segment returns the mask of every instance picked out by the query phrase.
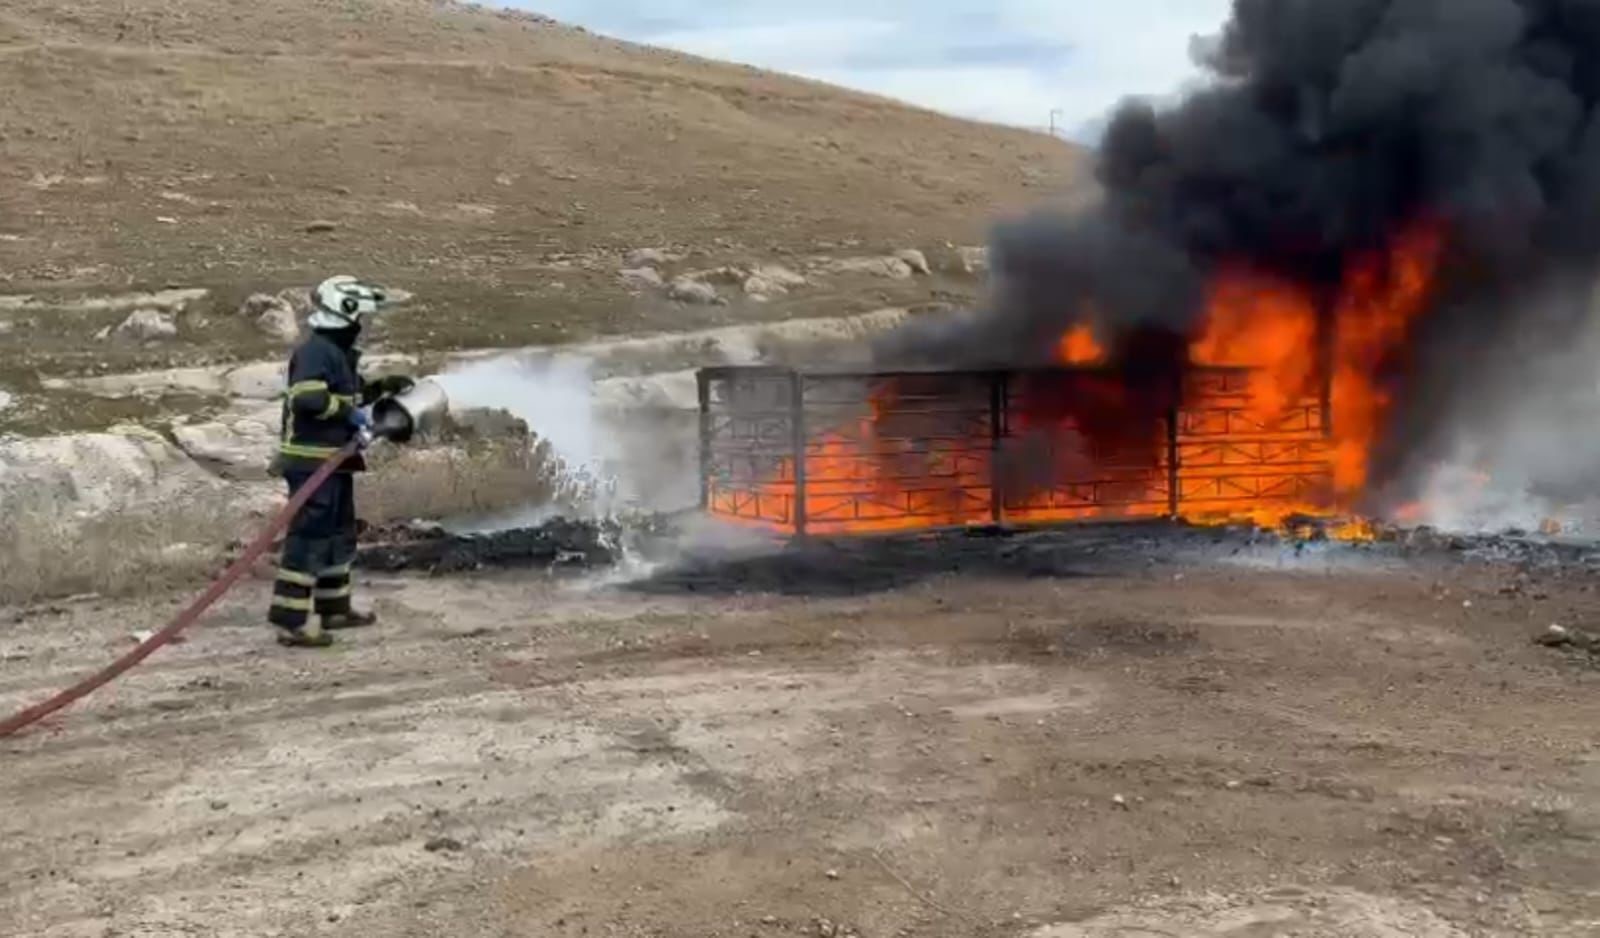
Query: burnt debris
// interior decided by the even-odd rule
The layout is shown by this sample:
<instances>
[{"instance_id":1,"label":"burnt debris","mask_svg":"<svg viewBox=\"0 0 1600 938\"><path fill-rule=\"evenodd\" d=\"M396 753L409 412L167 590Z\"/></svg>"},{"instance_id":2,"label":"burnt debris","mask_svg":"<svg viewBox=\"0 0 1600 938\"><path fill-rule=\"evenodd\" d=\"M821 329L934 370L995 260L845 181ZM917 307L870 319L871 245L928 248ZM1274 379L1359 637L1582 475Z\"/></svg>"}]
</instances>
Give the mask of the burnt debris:
<instances>
[{"instance_id":1,"label":"burnt debris","mask_svg":"<svg viewBox=\"0 0 1600 938\"><path fill-rule=\"evenodd\" d=\"M363 536L367 542L357 552L356 564L361 569L385 572L421 572L429 574L454 574L489 569L512 569L593 568L615 565L621 557L622 526L618 522L556 519L539 526L468 535L454 534L437 525L402 525L371 529Z\"/></svg>"}]
</instances>

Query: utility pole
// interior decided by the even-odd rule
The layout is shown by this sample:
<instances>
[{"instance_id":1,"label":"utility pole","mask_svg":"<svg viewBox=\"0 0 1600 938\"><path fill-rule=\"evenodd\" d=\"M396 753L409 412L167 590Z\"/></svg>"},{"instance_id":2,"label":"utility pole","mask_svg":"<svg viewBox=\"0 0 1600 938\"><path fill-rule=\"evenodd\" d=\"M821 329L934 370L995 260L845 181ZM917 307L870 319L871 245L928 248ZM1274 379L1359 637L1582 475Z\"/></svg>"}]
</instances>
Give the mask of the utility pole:
<instances>
[{"instance_id":1,"label":"utility pole","mask_svg":"<svg viewBox=\"0 0 1600 938\"><path fill-rule=\"evenodd\" d=\"M1049 114L1049 132L1052 137L1059 136L1059 119L1063 113L1062 109L1058 108L1051 110Z\"/></svg>"}]
</instances>

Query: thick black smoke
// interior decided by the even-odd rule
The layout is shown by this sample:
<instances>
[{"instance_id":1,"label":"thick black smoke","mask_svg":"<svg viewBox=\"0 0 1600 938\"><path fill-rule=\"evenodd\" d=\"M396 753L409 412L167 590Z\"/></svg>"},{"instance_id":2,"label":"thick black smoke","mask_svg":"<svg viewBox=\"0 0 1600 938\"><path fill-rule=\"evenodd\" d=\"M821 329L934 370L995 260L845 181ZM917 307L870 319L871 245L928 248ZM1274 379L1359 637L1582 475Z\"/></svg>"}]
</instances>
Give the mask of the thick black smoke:
<instances>
[{"instance_id":1,"label":"thick black smoke","mask_svg":"<svg viewBox=\"0 0 1600 938\"><path fill-rule=\"evenodd\" d=\"M1235 0L1232 19L1203 55L1213 81L1169 110L1126 102L1112 120L1097 153L1102 196L1092 209L1073 215L1042 214L998 227L991 244L995 281L992 309L956 320L921 323L886 340L876 351L883 363L957 366L1042 364L1065 327L1092 316L1117 351L1125 337L1155 329L1192 334L1208 276L1221 260L1241 258L1319 291L1333 290L1353 253L1382 247L1403 224L1426 216L1442 221L1451 245L1437 299L1408 347L1408 361L1391 363L1397 408L1380 461L1380 479L1395 480L1442 442L1438 429L1494 406L1495 393L1533 365L1525 356L1562 343L1587 314L1586 291L1567 291L1565 301L1549 302L1552 284L1590 282L1600 240L1600 0ZM1505 354L1512 336L1519 337L1521 356Z\"/></svg>"}]
</instances>

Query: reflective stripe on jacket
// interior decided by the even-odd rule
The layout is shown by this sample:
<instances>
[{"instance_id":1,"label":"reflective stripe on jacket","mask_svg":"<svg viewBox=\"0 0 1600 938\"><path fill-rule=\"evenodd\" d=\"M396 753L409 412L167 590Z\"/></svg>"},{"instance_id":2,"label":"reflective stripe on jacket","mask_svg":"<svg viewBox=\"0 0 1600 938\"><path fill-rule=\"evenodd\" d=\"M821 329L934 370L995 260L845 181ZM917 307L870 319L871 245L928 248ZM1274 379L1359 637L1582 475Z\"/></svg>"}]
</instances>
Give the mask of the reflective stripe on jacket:
<instances>
[{"instance_id":1,"label":"reflective stripe on jacket","mask_svg":"<svg viewBox=\"0 0 1600 938\"><path fill-rule=\"evenodd\" d=\"M311 469L346 445L356 433L349 420L352 410L361 405L361 383L358 372L359 354L355 349L346 350L326 336L314 333L294 351L289 361L282 419L282 440L279 447L279 467L286 470ZM358 455L345 463L344 471L359 471L365 466Z\"/></svg>"}]
</instances>

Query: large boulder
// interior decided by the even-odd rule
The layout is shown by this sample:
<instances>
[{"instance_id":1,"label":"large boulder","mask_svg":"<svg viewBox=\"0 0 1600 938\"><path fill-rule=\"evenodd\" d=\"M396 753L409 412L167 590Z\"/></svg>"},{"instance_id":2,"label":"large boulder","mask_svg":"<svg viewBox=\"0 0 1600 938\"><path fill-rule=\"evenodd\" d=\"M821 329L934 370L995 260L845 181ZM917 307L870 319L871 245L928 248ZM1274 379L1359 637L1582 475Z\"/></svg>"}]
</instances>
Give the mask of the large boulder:
<instances>
[{"instance_id":1,"label":"large boulder","mask_svg":"<svg viewBox=\"0 0 1600 938\"><path fill-rule=\"evenodd\" d=\"M688 277L680 277L673 281L668 293L669 298L677 302L692 305L721 305L725 303L718 293L715 287L710 284Z\"/></svg>"},{"instance_id":2,"label":"large boulder","mask_svg":"<svg viewBox=\"0 0 1600 938\"><path fill-rule=\"evenodd\" d=\"M905 249L895 252L894 257L905 263L915 274L926 275L931 274L931 268L925 255L922 251L915 249Z\"/></svg>"},{"instance_id":3,"label":"large boulder","mask_svg":"<svg viewBox=\"0 0 1600 938\"><path fill-rule=\"evenodd\" d=\"M804 276L784 266L776 264L766 264L755 267L751 272L752 276L760 277L766 280L784 287L792 289L806 286L808 282Z\"/></svg>"},{"instance_id":4,"label":"large boulder","mask_svg":"<svg viewBox=\"0 0 1600 938\"><path fill-rule=\"evenodd\" d=\"M122 425L97 433L0 440L0 512L38 510L58 511L65 518L90 516L132 507L219 491L225 484L198 466L161 435L136 425Z\"/></svg>"},{"instance_id":5,"label":"large boulder","mask_svg":"<svg viewBox=\"0 0 1600 938\"><path fill-rule=\"evenodd\" d=\"M641 290L646 289L659 289L666 285L661 275L655 268L647 266L626 268L619 271L619 279L623 284L631 289Z\"/></svg>"},{"instance_id":6,"label":"large boulder","mask_svg":"<svg viewBox=\"0 0 1600 938\"><path fill-rule=\"evenodd\" d=\"M822 272L837 275L861 275L881 277L896 280L910 280L914 275L912 266L902 259L894 256L879 256L829 259L819 262L818 267Z\"/></svg>"},{"instance_id":7,"label":"large boulder","mask_svg":"<svg viewBox=\"0 0 1600 938\"><path fill-rule=\"evenodd\" d=\"M136 310L111 331L116 338L139 342L163 341L177 337L178 329L174 316L170 313L151 308Z\"/></svg>"},{"instance_id":8,"label":"large boulder","mask_svg":"<svg viewBox=\"0 0 1600 938\"><path fill-rule=\"evenodd\" d=\"M262 333L280 344L289 345L298 341L300 334L299 324L292 310L286 305L268 310L255 320L256 326Z\"/></svg>"},{"instance_id":9,"label":"large boulder","mask_svg":"<svg viewBox=\"0 0 1600 938\"><path fill-rule=\"evenodd\" d=\"M280 432L281 406L273 404L223 416L207 422L174 426L171 431L173 438L184 454L231 476L244 477L259 477L267 467L279 441Z\"/></svg>"},{"instance_id":10,"label":"large boulder","mask_svg":"<svg viewBox=\"0 0 1600 938\"><path fill-rule=\"evenodd\" d=\"M262 293L256 293L248 297L241 305L238 312L241 317L249 319L255 319L272 308L279 305L288 305L286 301L274 295Z\"/></svg>"},{"instance_id":11,"label":"large boulder","mask_svg":"<svg viewBox=\"0 0 1600 938\"><path fill-rule=\"evenodd\" d=\"M285 288L277 293L276 297L289 305L294 312L297 318L303 318L310 313L313 306L312 295L313 288L309 286Z\"/></svg>"},{"instance_id":12,"label":"large boulder","mask_svg":"<svg viewBox=\"0 0 1600 938\"><path fill-rule=\"evenodd\" d=\"M784 295L789 292L787 287L773 280L757 275L752 275L743 282L743 289L746 294L756 301L767 301L774 297Z\"/></svg>"},{"instance_id":13,"label":"large boulder","mask_svg":"<svg viewBox=\"0 0 1600 938\"><path fill-rule=\"evenodd\" d=\"M670 259L666 252L656 248L641 248L628 253L624 260L624 267L631 268L658 267L667 263Z\"/></svg>"},{"instance_id":14,"label":"large boulder","mask_svg":"<svg viewBox=\"0 0 1600 938\"><path fill-rule=\"evenodd\" d=\"M751 272L743 267L733 266L723 266L713 268L703 269L685 272L680 279L721 286L739 286L750 276Z\"/></svg>"},{"instance_id":15,"label":"large boulder","mask_svg":"<svg viewBox=\"0 0 1600 938\"><path fill-rule=\"evenodd\" d=\"M758 301L762 301L786 294L793 288L805 286L808 282L805 277L780 265L770 264L755 267L742 284L745 293Z\"/></svg>"},{"instance_id":16,"label":"large boulder","mask_svg":"<svg viewBox=\"0 0 1600 938\"><path fill-rule=\"evenodd\" d=\"M285 297L266 294L254 294L241 305L240 313L253 321L259 331L278 342L290 345L299 338L300 330L296 309Z\"/></svg>"}]
</instances>

